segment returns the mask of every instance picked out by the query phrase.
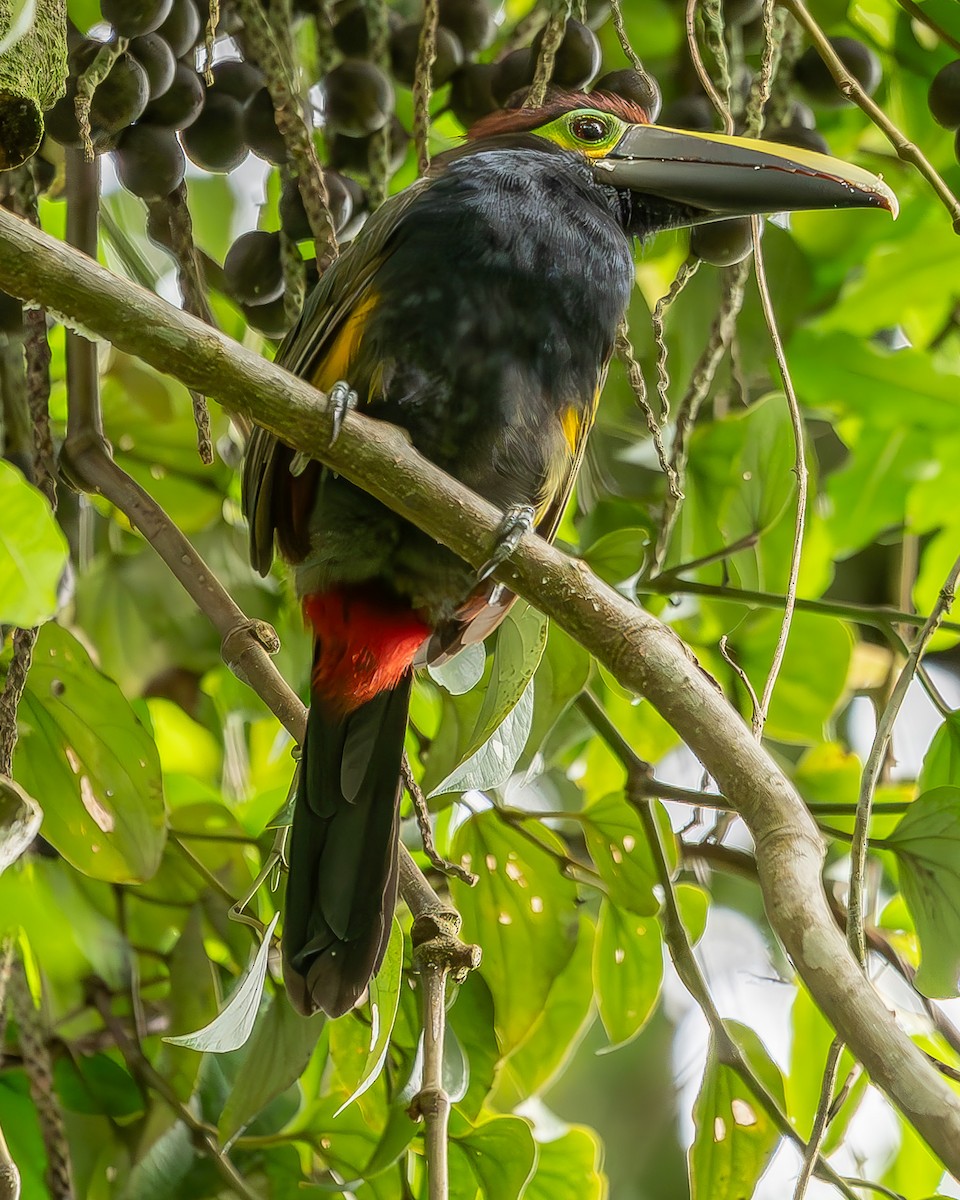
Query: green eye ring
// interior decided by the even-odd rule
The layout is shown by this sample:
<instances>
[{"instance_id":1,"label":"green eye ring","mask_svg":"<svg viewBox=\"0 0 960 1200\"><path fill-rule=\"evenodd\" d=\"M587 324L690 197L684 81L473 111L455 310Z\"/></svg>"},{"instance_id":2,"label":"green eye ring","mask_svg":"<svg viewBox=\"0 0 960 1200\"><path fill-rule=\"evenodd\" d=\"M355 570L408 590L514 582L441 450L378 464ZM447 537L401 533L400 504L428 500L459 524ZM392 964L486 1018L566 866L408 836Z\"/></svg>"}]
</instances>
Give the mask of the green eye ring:
<instances>
[{"instance_id":1,"label":"green eye ring","mask_svg":"<svg viewBox=\"0 0 960 1200\"><path fill-rule=\"evenodd\" d=\"M626 124L617 115L597 109L583 107L567 113L536 130L537 134L568 150L576 151L590 158L600 157L607 153L622 137Z\"/></svg>"},{"instance_id":2,"label":"green eye ring","mask_svg":"<svg viewBox=\"0 0 960 1200\"><path fill-rule=\"evenodd\" d=\"M586 145L593 146L606 143L610 135L613 120L607 115L589 111L582 111L569 115L568 128L573 138L579 143Z\"/></svg>"}]
</instances>

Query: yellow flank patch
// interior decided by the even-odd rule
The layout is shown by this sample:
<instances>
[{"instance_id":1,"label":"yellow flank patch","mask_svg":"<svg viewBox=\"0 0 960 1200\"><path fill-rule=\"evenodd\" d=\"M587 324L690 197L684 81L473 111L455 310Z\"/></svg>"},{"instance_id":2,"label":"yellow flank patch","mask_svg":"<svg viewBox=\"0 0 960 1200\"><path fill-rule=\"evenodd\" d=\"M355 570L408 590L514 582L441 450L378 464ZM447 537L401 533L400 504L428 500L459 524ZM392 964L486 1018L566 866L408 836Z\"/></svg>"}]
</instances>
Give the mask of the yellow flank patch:
<instances>
[{"instance_id":1,"label":"yellow flank patch","mask_svg":"<svg viewBox=\"0 0 960 1200\"><path fill-rule=\"evenodd\" d=\"M350 381L351 370L370 315L380 299L376 293L368 291L356 308L345 319L313 376L311 382L319 391L326 392L339 380Z\"/></svg>"},{"instance_id":2,"label":"yellow flank patch","mask_svg":"<svg viewBox=\"0 0 960 1200\"><path fill-rule=\"evenodd\" d=\"M570 449L572 455L576 455L578 449L581 423L581 415L579 410L576 406L570 405L561 414L560 419L564 437Z\"/></svg>"}]
</instances>

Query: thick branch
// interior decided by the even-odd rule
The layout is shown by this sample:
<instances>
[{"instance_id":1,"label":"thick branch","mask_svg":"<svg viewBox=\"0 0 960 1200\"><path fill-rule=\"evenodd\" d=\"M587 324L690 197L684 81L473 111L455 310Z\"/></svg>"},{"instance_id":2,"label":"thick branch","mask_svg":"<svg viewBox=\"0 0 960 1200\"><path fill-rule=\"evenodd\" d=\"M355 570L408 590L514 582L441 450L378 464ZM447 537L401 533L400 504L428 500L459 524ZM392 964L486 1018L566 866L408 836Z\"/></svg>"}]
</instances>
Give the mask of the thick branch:
<instances>
[{"instance_id":1,"label":"thick branch","mask_svg":"<svg viewBox=\"0 0 960 1200\"><path fill-rule=\"evenodd\" d=\"M531 601L592 652L622 684L646 696L683 737L737 808L753 834L768 915L816 1002L872 1076L954 1174L960 1174L960 1100L897 1025L848 950L831 917L821 883L822 843L796 792L673 632L595 578L588 569L530 534L498 577ZM23 299L41 302L76 327L85 328L259 422L292 445L319 458L477 566L488 559L502 514L415 453L400 430L350 413L334 446L328 446L330 421L321 398L312 388L142 289L119 278L6 213L0 212L0 286Z\"/></svg>"}]
</instances>

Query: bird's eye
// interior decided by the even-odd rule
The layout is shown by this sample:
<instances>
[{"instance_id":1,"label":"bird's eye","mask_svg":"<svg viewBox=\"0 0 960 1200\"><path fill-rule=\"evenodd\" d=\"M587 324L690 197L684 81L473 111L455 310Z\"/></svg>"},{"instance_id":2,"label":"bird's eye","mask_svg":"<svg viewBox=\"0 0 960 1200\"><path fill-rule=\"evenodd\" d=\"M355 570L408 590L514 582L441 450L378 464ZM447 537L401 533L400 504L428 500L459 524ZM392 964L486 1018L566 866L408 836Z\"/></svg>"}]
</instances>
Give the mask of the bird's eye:
<instances>
[{"instance_id":1,"label":"bird's eye","mask_svg":"<svg viewBox=\"0 0 960 1200\"><path fill-rule=\"evenodd\" d=\"M583 115L574 118L570 124L570 129L573 135L577 140L585 143L594 144L604 141L607 137L609 132L609 124L601 117L594 115Z\"/></svg>"}]
</instances>

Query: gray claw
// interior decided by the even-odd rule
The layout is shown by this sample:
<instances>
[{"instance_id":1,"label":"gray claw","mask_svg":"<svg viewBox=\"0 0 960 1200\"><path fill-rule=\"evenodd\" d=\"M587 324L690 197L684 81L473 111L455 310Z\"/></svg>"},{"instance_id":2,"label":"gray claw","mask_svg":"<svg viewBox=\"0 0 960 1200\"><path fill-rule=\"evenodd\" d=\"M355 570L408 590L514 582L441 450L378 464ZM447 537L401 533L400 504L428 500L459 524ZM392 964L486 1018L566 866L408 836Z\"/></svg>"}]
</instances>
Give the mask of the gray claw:
<instances>
[{"instance_id":1,"label":"gray claw","mask_svg":"<svg viewBox=\"0 0 960 1200\"><path fill-rule=\"evenodd\" d=\"M347 382L341 380L334 383L328 393L328 401L330 405L332 424L329 444L333 445L339 436L347 412L358 407L358 395Z\"/></svg>"},{"instance_id":2,"label":"gray claw","mask_svg":"<svg viewBox=\"0 0 960 1200\"><path fill-rule=\"evenodd\" d=\"M481 568L477 577L481 581L486 579L513 554L525 534L533 530L535 522L535 509L529 505L514 505L507 509L498 530L496 547L492 556Z\"/></svg>"}]
</instances>

